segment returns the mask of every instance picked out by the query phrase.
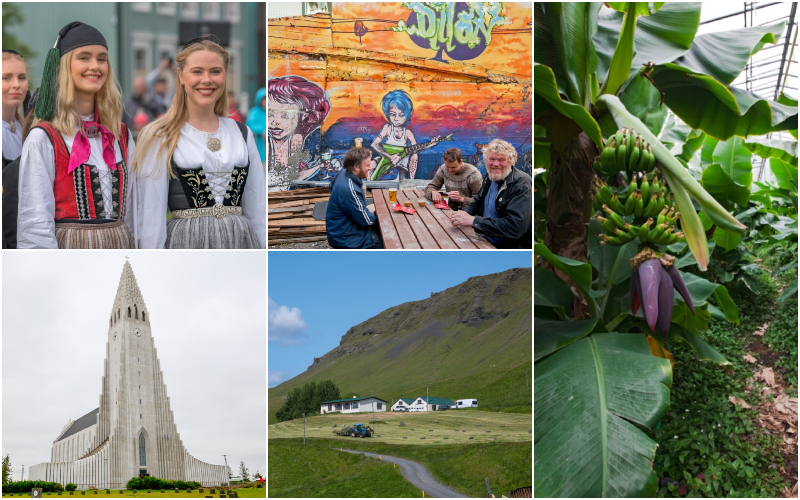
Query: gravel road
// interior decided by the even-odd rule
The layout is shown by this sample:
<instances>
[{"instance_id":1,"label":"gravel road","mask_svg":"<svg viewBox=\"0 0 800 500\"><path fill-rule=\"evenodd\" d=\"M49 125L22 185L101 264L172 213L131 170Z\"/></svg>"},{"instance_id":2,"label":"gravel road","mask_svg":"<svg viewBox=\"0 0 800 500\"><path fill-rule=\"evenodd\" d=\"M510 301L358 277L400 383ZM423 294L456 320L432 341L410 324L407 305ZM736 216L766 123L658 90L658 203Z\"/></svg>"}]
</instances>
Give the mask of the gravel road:
<instances>
[{"instance_id":1,"label":"gravel road","mask_svg":"<svg viewBox=\"0 0 800 500\"><path fill-rule=\"evenodd\" d=\"M425 467L418 463L409 460L385 455L379 457L384 461L397 464L400 468L403 476L416 487L425 492L425 496L444 498L467 498L467 496L457 492L448 487L437 482L430 474ZM343 452L358 454L363 454L371 458L378 459L379 455L374 453L347 449L342 449Z\"/></svg>"}]
</instances>

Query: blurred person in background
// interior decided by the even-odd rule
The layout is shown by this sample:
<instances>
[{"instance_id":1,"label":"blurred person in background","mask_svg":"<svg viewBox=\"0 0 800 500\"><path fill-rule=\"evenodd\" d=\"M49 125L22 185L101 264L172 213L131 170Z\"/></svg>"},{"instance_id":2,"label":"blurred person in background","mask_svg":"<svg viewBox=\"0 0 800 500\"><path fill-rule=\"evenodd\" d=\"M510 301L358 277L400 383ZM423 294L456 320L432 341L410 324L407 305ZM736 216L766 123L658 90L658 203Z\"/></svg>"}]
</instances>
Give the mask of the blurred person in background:
<instances>
[{"instance_id":1,"label":"blurred person in background","mask_svg":"<svg viewBox=\"0 0 800 500\"><path fill-rule=\"evenodd\" d=\"M253 132L262 162L266 165L266 136L267 138L266 113L267 88L260 88L256 94L256 106L249 111L247 119L247 125Z\"/></svg>"},{"instance_id":2,"label":"blurred person in background","mask_svg":"<svg viewBox=\"0 0 800 500\"><path fill-rule=\"evenodd\" d=\"M133 230L137 248L266 248L266 179L252 132L244 125L226 117L228 110L226 80L229 64L229 54L210 34L188 42L176 57L178 83L173 101L165 114L140 131L137 154L132 163L134 173L131 206ZM165 217L170 210L171 220Z\"/></svg>"},{"instance_id":3,"label":"blurred person in background","mask_svg":"<svg viewBox=\"0 0 800 500\"><path fill-rule=\"evenodd\" d=\"M2 119L3 123L2 138L2 163L3 167L20 157L22 149L22 118L20 114L20 107L24 100L28 89L27 66L21 55L15 51L9 50L2 50Z\"/></svg>"},{"instance_id":4,"label":"blurred person in background","mask_svg":"<svg viewBox=\"0 0 800 500\"><path fill-rule=\"evenodd\" d=\"M239 103L235 96L234 90L228 90L228 96L229 104L228 117L238 122L243 123L245 122L244 118L239 111Z\"/></svg>"},{"instance_id":5,"label":"blurred person in background","mask_svg":"<svg viewBox=\"0 0 800 500\"><path fill-rule=\"evenodd\" d=\"M98 30L82 22L71 22L59 31L55 47L48 52L44 65L43 76L33 112L26 117L25 131L32 126L24 140L19 172L18 248L133 248L134 242L125 220L131 185L128 179L128 163L134 158L135 146L131 135L121 120L123 102L110 61L106 40Z\"/></svg>"},{"instance_id":6,"label":"blurred person in background","mask_svg":"<svg viewBox=\"0 0 800 500\"><path fill-rule=\"evenodd\" d=\"M162 74L167 70L173 71L174 67L172 58L168 57L163 57L158 67L149 73L145 79L147 86L150 91L153 98L166 110L170 105L172 101L174 93L174 89L169 89L167 80Z\"/></svg>"},{"instance_id":7,"label":"blurred person in background","mask_svg":"<svg viewBox=\"0 0 800 500\"><path fill-rule=\"evenodd\" d=\"M23 57L14 50L2 50L2 118L3 122L2 137L2 182L3 188L2 192L3 236L2 248L16 248L16 241L19 161L15 161L20 157L22 149L23 121L20 111L20 107L28 91L27 65Z\"/></svg>"},{"instance_id":8,"label":"blurred person in background","mask_svg":"<svg viewBox=\"0 0 800 500\"><path fill-rule=\"evenodd\" d=\"M153 120L165 112L166 108L156 101L148 91L145 79L141 77L138 77L134 80L131 97L124 103L124 110L122 120L131 131L138 131L141 127L134 127L134 117L143 112L148 118L148 122Z\"/></svg>"}]
</instances>

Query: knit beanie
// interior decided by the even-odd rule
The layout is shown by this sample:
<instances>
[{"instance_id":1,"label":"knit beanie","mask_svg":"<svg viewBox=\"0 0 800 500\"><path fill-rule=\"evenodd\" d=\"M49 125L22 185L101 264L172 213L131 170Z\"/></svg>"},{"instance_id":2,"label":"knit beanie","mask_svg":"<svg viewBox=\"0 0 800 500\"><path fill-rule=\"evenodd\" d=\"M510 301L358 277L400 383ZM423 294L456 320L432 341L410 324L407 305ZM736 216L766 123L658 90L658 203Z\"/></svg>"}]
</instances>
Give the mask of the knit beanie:
<instances>
[{"instance_id":1,"label":"knit beanie","mask_svg":"<svg viewBox=\"0 0 800 500\"><path fill-rule=\"evenodd\" d=\"M81 22L72 22L63 27L59 32L56 42L53 48L49 50L46 57L39 95L35 107L35 116L43 120L50 120L55 113L56 91L57 77L59 60L62 55L77 48L90 45L100 45L108 48L105 38L96 28Z\"/></svg>"}]
</instances>

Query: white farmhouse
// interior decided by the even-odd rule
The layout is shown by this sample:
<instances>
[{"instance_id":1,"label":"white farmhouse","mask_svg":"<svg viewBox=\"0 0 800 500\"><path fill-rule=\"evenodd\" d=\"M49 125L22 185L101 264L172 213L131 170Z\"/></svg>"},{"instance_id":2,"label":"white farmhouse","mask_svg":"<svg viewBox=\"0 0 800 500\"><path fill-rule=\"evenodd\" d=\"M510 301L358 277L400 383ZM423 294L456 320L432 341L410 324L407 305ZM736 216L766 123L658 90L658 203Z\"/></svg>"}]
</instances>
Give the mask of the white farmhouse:
<instances>
[{"instance_id":1,"label":"white farmhouse","mask_svg":"<svg viewBox=\"0 0 800 500\"><path fill-rule=\"evenodd\" d=\"M323 414L330 412L352 413L371 412L382 412L386 411L387 401L371 396L367 397L334 400L322 402L320 406L320 413Z\"/></svg>"},{"instance_id":2,"label":"white farmhouse","mask_svg":"<svg viewBox=\"0 0 800 500\"><path fill-rule=\"evenodd\" d=\"M391 407L391 411L409 411L409 407L413 404L414 400L413 398L401 398Z\"/></svg>"},{"instance_id":3,"label":"white farmhouse","mask_svg":"<svg viewBox=\"0 0 800 500\"><path fill-rule=\"evenodd\" d=\"M455 404L451 399L445 398L432 397L428 398L422 396L415 399L409 407L409 411L431 411L444 410L455 405Z\"/></svg>"}]
</instances>

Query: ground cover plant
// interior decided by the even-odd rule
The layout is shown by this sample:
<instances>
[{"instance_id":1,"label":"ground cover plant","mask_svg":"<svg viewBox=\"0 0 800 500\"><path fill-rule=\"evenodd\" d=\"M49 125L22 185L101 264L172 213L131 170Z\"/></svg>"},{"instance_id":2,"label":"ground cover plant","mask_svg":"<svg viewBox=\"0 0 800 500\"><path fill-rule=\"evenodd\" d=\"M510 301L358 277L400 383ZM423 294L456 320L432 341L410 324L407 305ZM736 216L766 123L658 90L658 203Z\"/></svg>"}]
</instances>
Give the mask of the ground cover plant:
<instances>
[{"instance_id":1,"label":"ground cover plant","mask_svg":"<svg viewBox=\"0 0 800 500\"><path fill-rule=\"evenodd\" d=\"M530 486L532 482L531 464L532 448L530 442L507 443L486 443L427 446L390 444L364 439L351 439L345 442L347 448L394 456L415 461L424 465L437 481L455 490L472 497L485 497L487 493L485 483L487 476L494 493L503 492L525 486ZM285 471L285 467L273 462L273 446L279 446L278 453L284 453L286 449L279 447L302 448L302 438L296 439L269 439L270 488L272 488L272 474L279 478ZM342 446L342 440L314 438L307 440L307 446L329 449ZM345 494L341 496L371 496ZM392 496L386 493L374 496Z\"/></svg>"},{"instance_id":2,"label":"ground cover plant","mask_svg":"<svg viewBox=\"0 0 800 500\"><path fill-rule=\"evenodd\" d=\"M781 435L783 420L730 409L746 395L784 410L798 412L785 391L796 394L796 374L789 370L776 386L773 370L796 362L797 324L788 318L756 324L749 320L758 308L743 311L753 301L764 301L775 312L773 302L796 301L796 279L777 291L766 276L796 268L796 257L773 268L760 263L752 252L765 246L785 250L797 241L797 101L783 94L774 102L731 86L752 55L778 39L786 28L784 23L697 36L701 3L534 3L535 235L534 302L535 496L642 496L710 493L771 495L785 487L792 474L780 464L783 445L796 438L766 436L767 427ZM717 432L704 420L694 422L698 427L668 436L661 430L681 425L701 399L688 394L687 386L706 388L701 404L718 411ZM772 183L753 181L752 156L764 158L776 180ZM757 136L787 130L795 140L766 139ZM777 366L772 349L785 349ZM678 416L676 401L690 411Z\"/></svg>"}]
</instances>

